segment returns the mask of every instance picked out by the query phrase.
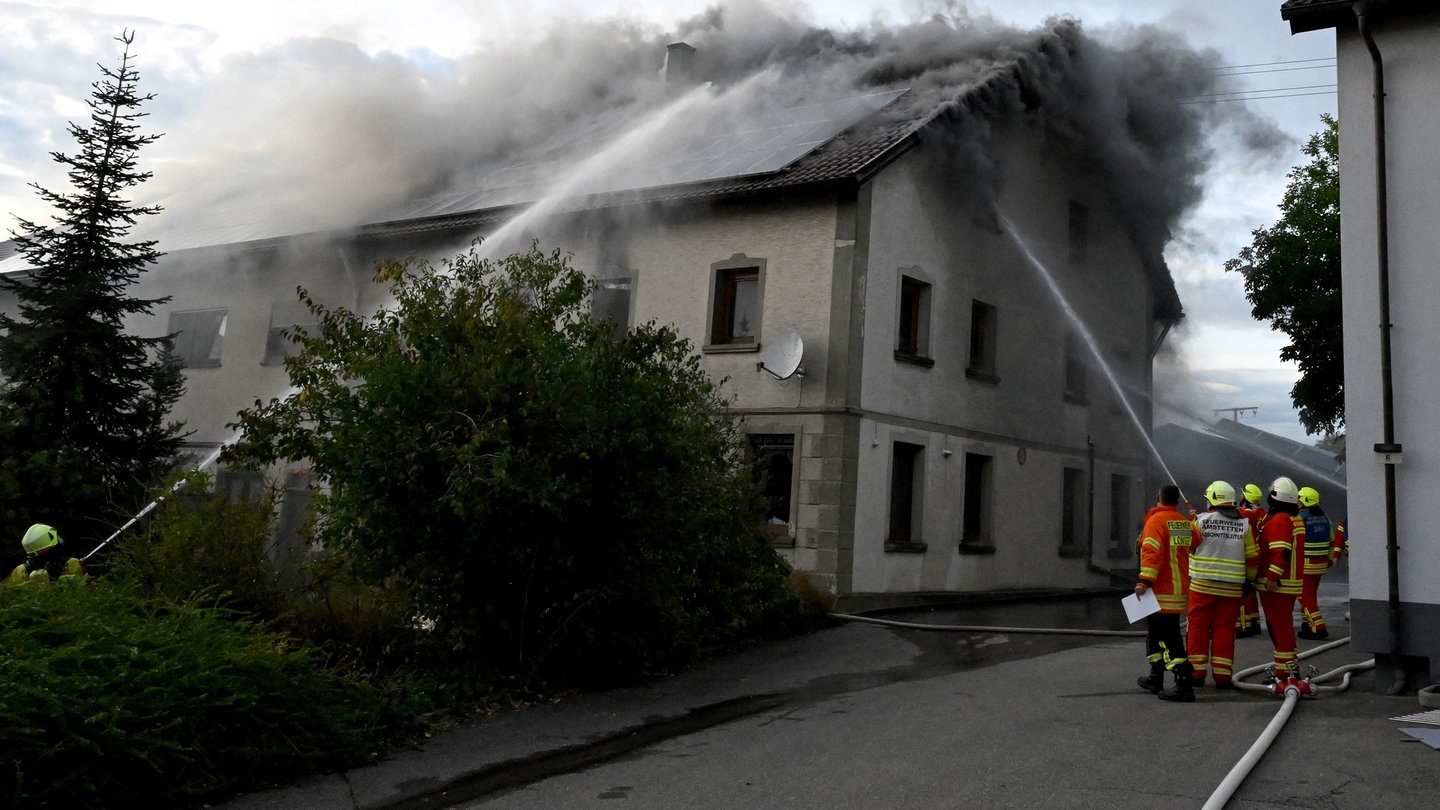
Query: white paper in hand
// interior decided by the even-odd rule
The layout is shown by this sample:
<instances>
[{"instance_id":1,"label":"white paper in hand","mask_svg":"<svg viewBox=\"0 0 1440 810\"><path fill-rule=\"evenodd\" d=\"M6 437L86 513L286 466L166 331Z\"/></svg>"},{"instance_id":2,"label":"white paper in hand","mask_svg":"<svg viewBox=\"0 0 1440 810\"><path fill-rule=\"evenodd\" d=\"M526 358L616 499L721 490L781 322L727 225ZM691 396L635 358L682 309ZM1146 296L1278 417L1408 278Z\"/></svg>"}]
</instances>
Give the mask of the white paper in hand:
<instances>
[{"instance_id":1,"label":"white paper in hand","mask_svg":"<svg viewBox=\"0 0 1440 810\"><path fill-rule=\"evenodd\" d=\"M1147 616L1160 611L1160 606L1152 588L1147 590L1141 595L1128 595L1122 598L1122 604L1125 609L1128 621L1132 624Z\"/></svg>"}]
</instances>

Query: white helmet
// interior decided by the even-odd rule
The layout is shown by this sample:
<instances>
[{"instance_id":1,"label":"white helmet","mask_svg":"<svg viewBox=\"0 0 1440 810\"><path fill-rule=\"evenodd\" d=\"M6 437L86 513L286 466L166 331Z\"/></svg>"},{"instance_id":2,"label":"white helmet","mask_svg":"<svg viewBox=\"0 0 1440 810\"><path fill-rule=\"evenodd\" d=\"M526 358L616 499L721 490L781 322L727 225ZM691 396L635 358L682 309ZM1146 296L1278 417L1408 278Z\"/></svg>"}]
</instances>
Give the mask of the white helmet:
<instances>
[{"instance_id":1,"label":"white helmet","mask_svg":"<svg viewBox=\"0 0 1440 810\"><path fill-rule=\"evenodd\" d=\"M1298 503L1298 488L1290 477L1280 476L1272 482L1269 493L1270 497L1279 502L1293 504Z\"/></svg>"}]
</instances>

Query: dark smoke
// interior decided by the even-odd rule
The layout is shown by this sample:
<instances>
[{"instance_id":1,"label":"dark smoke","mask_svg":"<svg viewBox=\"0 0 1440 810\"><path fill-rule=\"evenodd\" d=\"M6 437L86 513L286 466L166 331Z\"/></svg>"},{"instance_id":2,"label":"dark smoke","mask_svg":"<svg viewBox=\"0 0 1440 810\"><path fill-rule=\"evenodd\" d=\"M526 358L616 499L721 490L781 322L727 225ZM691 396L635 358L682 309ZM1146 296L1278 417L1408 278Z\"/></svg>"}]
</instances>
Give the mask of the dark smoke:
<instances>
[{"instance_id":1,"label":"dark smoke","mask_svg":"<svg viewBox=\"0 0 1440 810\"><path fill-rule=\"evenodd\" d=\"M1200 200L1210 132L1226 123L1263 149L1279 140L1278 130L1237 106L1186 105L1186 98L1225 89L1207 68L1220 63L1217 55L1192 49L1172 34L1151 27L1090 33L1076 20L1056 20L1029 32L950 13L907 25L840 31L822 29L759 2L712 8L663 32L620 21L581 21L536 41L491 47L438 71L395 55L367 56L351 45L324 39L295 40L275 51L235 59L203 104L169 129L163 144L172 151L151 186L165 190L168 231L189 241L221 241L254 232L296 232L382 220L409 200L484 186L500 166L560 164L590 151L667 101L662 72L666 45L682 40L696 47L695 73L721 89L763 73L744 110L724 114L763 117L765 109L882 90L910 88L888 112L896 121L941 117L956 142L958 159L969 161L984 190L984 143L991 120L1031 116L1059 143L1097 158L1138 240L1157 259L1181 217Z\"/></svg>"}]
</instances>

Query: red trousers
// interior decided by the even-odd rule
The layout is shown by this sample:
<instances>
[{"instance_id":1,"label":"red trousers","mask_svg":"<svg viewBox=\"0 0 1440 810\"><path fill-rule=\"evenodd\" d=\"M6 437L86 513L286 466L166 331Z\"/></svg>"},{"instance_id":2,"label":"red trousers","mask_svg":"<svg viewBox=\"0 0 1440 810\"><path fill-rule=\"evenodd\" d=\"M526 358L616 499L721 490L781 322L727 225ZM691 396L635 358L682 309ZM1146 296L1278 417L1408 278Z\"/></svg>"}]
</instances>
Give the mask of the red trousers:
<instances>
[{"instance_id":1,"label":"red trousers","mask_svg":"<svg viewBox=\"0 0 1440 810\"><path fill-rule=\"evenodd\" d=\"M1237 628L1243 630L1258 625L1261 616L1257 593L1253 591L1242 599L1242 608L1238 615Z\"/></svg>"},{"instance_id":2,"label":"red trousers","mask_svg":"<svg viewBox=\"0 0 1440 810\"><path fill-rule=\"evenodd\" d=\"M1259 594L1259 599L1274 650L1273 656L1274 668L1277 677L1284 677L1292 673L1299 674L1296 668L1297 660L1297 637L1293 619L1297 595L1266 591Z\"/></svg>"},{"instance_id":3,"label":"red trousers","mask_svg":"<svg viewBox=\"0 0 1440 810\"><path fill-rule=\"evenodd\" d=\"M1193 671L1192 677L1198 681L1204 679L1208 670L1212 672L1216 683L1223 683L1232 680L1237 618L1244 602L1244 597L1225 597L1197 592L1192 589L1189 594L1187 615L1188 621L1186 648Z\"/></svg>"},{"instance_id":4,"label":"red trousers","mask_svg":"<svg viewBox=\"0 0 1440 810\"><path fill-rule=\"evenodd\" d=\"M1315 574L1305 573L1303 577L1303 590L1299 600L1301 611L1302 622L1313 632L1317 632L1325 628L1325 622L1320 610L1318 600L1318 590L1323 574Z\"/></svg>"}]
</instances>

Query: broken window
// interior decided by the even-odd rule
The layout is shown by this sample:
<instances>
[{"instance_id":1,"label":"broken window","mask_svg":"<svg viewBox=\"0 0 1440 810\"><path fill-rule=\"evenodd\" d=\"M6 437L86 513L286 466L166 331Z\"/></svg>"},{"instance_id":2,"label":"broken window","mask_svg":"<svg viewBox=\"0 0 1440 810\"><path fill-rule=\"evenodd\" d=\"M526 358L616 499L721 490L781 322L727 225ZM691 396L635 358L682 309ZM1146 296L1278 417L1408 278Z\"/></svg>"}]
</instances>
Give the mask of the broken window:
<instances>
[{"instance_id":1,"label":"broken window","mask_svg":"<svg viewBox=\"0 0 1440 810\"><path fill-rule=\"evenodd\" d=\"M173 352L185 368L219 367L225 336L228 310L224 308L170 312L168 332L173 335Z\"/></svg>"}]
</instances>

